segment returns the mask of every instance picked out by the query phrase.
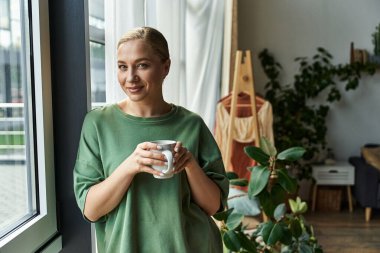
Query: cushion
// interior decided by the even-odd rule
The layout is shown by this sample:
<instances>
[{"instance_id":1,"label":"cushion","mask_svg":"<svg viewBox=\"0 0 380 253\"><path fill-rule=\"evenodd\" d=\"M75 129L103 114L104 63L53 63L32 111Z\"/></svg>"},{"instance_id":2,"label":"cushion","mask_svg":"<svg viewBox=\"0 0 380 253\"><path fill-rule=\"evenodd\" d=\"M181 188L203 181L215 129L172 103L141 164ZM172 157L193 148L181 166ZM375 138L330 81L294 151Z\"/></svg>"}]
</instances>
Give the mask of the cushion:
<instances>
[{"instance_id":1,"label":"cushion","mask_svg":"<svg viewBox=\"0 0 380 253\"><path fill-rule=\"evenodd\" d=\"M261 213L260 207L259 200L256 198L249 199L247 192L234 188L231 187L229 192L228 201L228 207L230 208L234 208L234 212L242 214L246 216L255 216Z\"/></svg>"},{"instance_id":2,"label":"cushion","mask_svg":"<svg viewBox=\"0 0 380 253\"><path fill-rule=\"evenodd\" d=\"M363 147L361 151L362 151L362 155L366 162L380 171L380 147Z\"/></svg>"}]
</instances>

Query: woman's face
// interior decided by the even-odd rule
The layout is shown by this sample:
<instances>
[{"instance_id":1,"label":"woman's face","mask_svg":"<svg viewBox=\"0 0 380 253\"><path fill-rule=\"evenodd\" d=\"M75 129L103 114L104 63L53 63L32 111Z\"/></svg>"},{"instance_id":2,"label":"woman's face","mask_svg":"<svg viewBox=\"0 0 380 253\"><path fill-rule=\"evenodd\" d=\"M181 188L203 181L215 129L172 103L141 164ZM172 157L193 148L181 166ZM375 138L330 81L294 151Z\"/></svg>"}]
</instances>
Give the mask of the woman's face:
<instances>
[{"instance_id":1,"label":"woman's face","mask_svg":"<svg viewBox=\"0 0 380 253\"><path fill-rule=\"evenodd\" d=\"M148 44L142 40L138 39L129 41L120 45L117 52L118 62L118 80L121 86L124 91L132 101L137 102L143 101L148 102L154 102L158 99L162 99L162 84L164 79L168 73L170 66L170 61L168 58L164 63Z\"/></svg>"}]
</instances>

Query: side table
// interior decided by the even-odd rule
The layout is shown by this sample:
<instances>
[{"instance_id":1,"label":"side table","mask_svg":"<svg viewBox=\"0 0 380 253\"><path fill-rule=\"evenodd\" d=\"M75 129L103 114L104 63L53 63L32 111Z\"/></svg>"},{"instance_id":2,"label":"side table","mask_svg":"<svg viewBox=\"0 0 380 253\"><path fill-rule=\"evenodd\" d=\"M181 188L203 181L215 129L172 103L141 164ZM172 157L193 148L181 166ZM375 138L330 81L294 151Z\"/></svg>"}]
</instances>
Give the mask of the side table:
<instances>
[{"instance_id":1,"label":"side table","mask_svg":"<svg viewBox=\"0 0 380 253\"><path fill-rule=\"evenodd\" d=\"M334 186L346 186L347 190L347 194L349 205L349 211L351 212L353 211L352 202L351 186L354 185L355 171L354 167L347 162L336 162L335 164L327 165L328 164L318 165L312 165L312 174L316 181L316 182L313 188L312 205L312 211L315 211L317 194L318 187L319 185Z\"/></svg>"}]
</instances>

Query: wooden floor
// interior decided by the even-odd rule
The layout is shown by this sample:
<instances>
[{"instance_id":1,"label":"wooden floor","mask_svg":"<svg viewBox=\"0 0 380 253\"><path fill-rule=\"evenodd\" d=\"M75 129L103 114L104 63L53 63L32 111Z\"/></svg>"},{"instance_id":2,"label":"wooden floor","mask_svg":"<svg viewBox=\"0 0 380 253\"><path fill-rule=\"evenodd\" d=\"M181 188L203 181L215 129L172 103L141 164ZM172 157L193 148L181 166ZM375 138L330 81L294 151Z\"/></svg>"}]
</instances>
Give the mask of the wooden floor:
<instances>
[{"instance_id":1,"label":"wooden floor","mask_svg":"<svg viewBox=\"0 0 380 253\"><path fill-rule=\"evenodd\" d=\"M379 210L373 210L372 218L370 222L365 222L364 215L364 209L357 206L352 214L346 209L344 209L339 212L321 212L317 211L313 213L309 212L305 217L309 224L313 225L318 242L322 246L325 253L376 253L380 252L380 214Z\"/></svg>"}]
</instances>

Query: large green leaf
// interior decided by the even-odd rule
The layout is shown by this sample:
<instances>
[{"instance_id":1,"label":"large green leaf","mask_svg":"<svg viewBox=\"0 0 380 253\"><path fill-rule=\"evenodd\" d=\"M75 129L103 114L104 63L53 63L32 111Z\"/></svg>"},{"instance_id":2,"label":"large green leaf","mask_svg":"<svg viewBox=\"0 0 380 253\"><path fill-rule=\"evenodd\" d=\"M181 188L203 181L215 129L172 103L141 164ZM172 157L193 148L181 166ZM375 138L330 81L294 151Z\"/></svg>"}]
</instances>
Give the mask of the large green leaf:
<instances>
[{"instance_id":1,"label":"large green leaf","mask_svg":"<svg viewBox=\"0 0 380 253\"><path fill-rule=\"evenodd\" d=\"M228 230L223 236L223 241L225 245L228 249L236 252L240 250L241 246L239 238L236 232L232 230Z\"/></svg>"},{"instance_id":2,"label":"large green leaf","mask_svg":"<svg viewBox=\"0 0 380 253\"><path fill-rule=\"evenodd\" d=\"M272 189L270 195L270 197L272 200L275 206L275 207L281 203L283 203L287 195L286 191L277 183L272 187Z\"/></svg>"},{"instance_id":3,"label":"large green leaf","mask_svg":"<svg viewBox=\"0 0 380 253\"><path fill-rule=\"evenodd\" d=\"M283 244L288 245L290 245L292 242L292 234L290 230L286 225L284 222L283 227L283 235L281 239L280 240Z\"/></svg>"},{"instance_id":4,"label":"large green leaf","mask_svg":"<svg viewBox=\"0 0 380 253\"><path fill-rule=\"evenodd\" d=\"M297 213L299 208L298 206L300 205L295 201L292 199L290 199L288 200L290 208L292 212L293 213Z\"/></svg>"},{"instance_id":5,"label":"large green leaf","mask_svg":"<svg viewBox=\"0 0 380 253\"><path fill-rule=\"evenodd\" d=\"M298 185L297 184L297 180L294 178L292 178L290 177L285 169L279 169L281 170L277 170L277 172L278 178L277 183L280 184L283 189L290 193L295 193L297 189Z\"/></svg>"},{"instance_id":6,"label":"large green leaf","mask_svg":"<svg viewBox=\"0 0 380 253\"><path fill-rule=\"evenodd\" d=\"M283 228L281 224L279 223L275 223L271 231L270 232L267 243L269 245L274 245L279 241L280 241L283 236Z\"/></svg>"},{"instance_id":7,"label":"large green leaf","mask_svg":"<svg viewBox=\"0 0 380 253\"><path fill-rule=\"evenodd\" d=\"M263 190L258 196L260 201L260 203L266 215L270 216L268 217L273 217L275 208L281 203L283 203L286 196L286 192L285 191L279 184L275 184L272 188L270 194L267 190Z\"/></svg>"},{"instance_id":8,"label":"large green leaf","mask_svg":"<svg viewBox=\"0 0 380 253\"><path fill-rule=\"evenodd\" d=\"M301 236L302 232L302 228L299 220L297 219L293 219L290 224L290 230L294 238L295 237L297 239Z\"/></svg>"},{"instance_id":9,"label":"large green leaf","mask_svg":"<svg viewBox=\"0 0 380 253\"><path fill-rule=\"evenodd\" d=\"M271 222L273 221L269 221L262 224L261 233L264 242L267 243L271 232L273 227L274 227L275 223Z\"/></svg>"},{"instance_id":10,"label":"large green leaf","mask_svg":"<svg viewBox=\"0 0 380 253\"><path fill-rule=\"evenodd\" d=\"M260 146L263 151L268 155L273 157L276 156L277 152L276 148L273 145L269 140L264 137L263 136L260 140Z\"/></svg>"},{"instance_id":11,"label":"large green leaf","mask_svg":"<svg viewBox=\"0 0 380 253\"><path fill-rule=\"evenodd\" d=\"M275 208L274 213L274 218L277 220L275 221L280 221L284 216L286 212L286 205L283 203L280 204Z\"/></svg>"},{"instance_id":12,"label":"large green leaf","mask_svg":"<svg viewBox=\"0 0 380 253\"><path fill-rule=\"evenodd\" d=\"M298 252L303 253L313 253L313 251L311 247L312 246L310 246L307 244L303 242L302 241L299 247L300 251Z\"/></svg>"},{"instance_id":13,"label":"large green leaf","mask_svg":"<svg viewBox=\"0 0 380 253\"><path fill-rule=\"evenodd\" d=\"M259 223L256 228L256 229L252 231L251 236L251 237L255 237L262 236L262 232L263 226L265 223Z\"/></svg>"},{"instance_id":14,"label":"large green leaf","mask_svg":"<svg viewBox=\"0 0 380 253\"><path fill-rule=\"evenodd\" d=\"M230 181L230 185L239 186L247 186L248 184L248 180L244 178L240 179L231 179Z\"/></svg>"},{"instance_id":15,"label":"large green leaf","mask_svg":"<svg viewBox=\"0 0 380 253\"><path fill-rule=\"evenodd\" d=\"M268 165L269 163L269 157L265 152L264 154L263 150L257 147L253 146L246 146L244 149L245 153L251 158L257 162L262 165Z\"/></svg>"},{"instance_id":16,"label":"large green leaf","mask_svg":"<svg viewBox=\"0 0 380 253\"><path fill-rule=\"evenodd\" d=\"M219 221L226 221L229 216L233 211L235 209L231 208L222 212L219 212L213 215L214 218Z\"/></svg>"},{"instance_id":17,"label":"large green leaf","mask_svg":"<svg viewBox=\"0 0 380 253\"><path fill-rule=\"evenodd\" d=\"M237 234L240 241L241 247L245 249L247 252L251 253L255 253L257 252L256 248L256 244L255 241L251 241L243 232L239 231L238 234Z\"/></svg>"},{"instance_id":18,"label":"large green leaf","mask_svg":"<svg viewBox=\"0 0 380 253\"><path fill-rule=\"evenodd\" d=\"M264 212L267 216L272 217L274 212L275 206L271 197L271 195L265 188L257 197L259 198L260 204Z\"/></svg>"},{"instance_id":19,"label":"large green leaf","mask_svg":"<svg viewBox=\"0 0 380 253\"><path fill-rule=\"evenodd\" d=\"M238 176L235 172L226 172L226 175L229 180L236 179L240 178Z\"/></svg>"},{"instance_id":20,"label":"large green leaf","mask_svg":"<svg viewBox=\"0 0 380 253\"><path fill-rule=\"evenodd\" d=\"M251 172L249 187L248 192L250 198L251 198L259 194L266 186L268 182L270 174L270 170L267 167L263 166L254 166Z\"/></svg>"},{"instance_id":21,"label":"large green leaf","mask_svg":"<svg viewBox=\"0 0 380 253\"><path fill-rule=\"evenodd\" d=\"M244 215L237 213L232 213L232 214L228 216L226 223L226 227L227 226L229 230L232 230L236 228L240 225L242 220L244 216Z\"/></svg>"},{"instance_id":22,"label":"large green leaf","mask_svg":"<svg viewBox=\"0 0 380 253\"><path fill-rule=\"evenodd\" d=\"M282 160L295 161L299 159L303 156L306 151L304 148L300 147L294 147L287 149L283 151L278 154L277 159Z\"/></svg>"}]
</instances>

